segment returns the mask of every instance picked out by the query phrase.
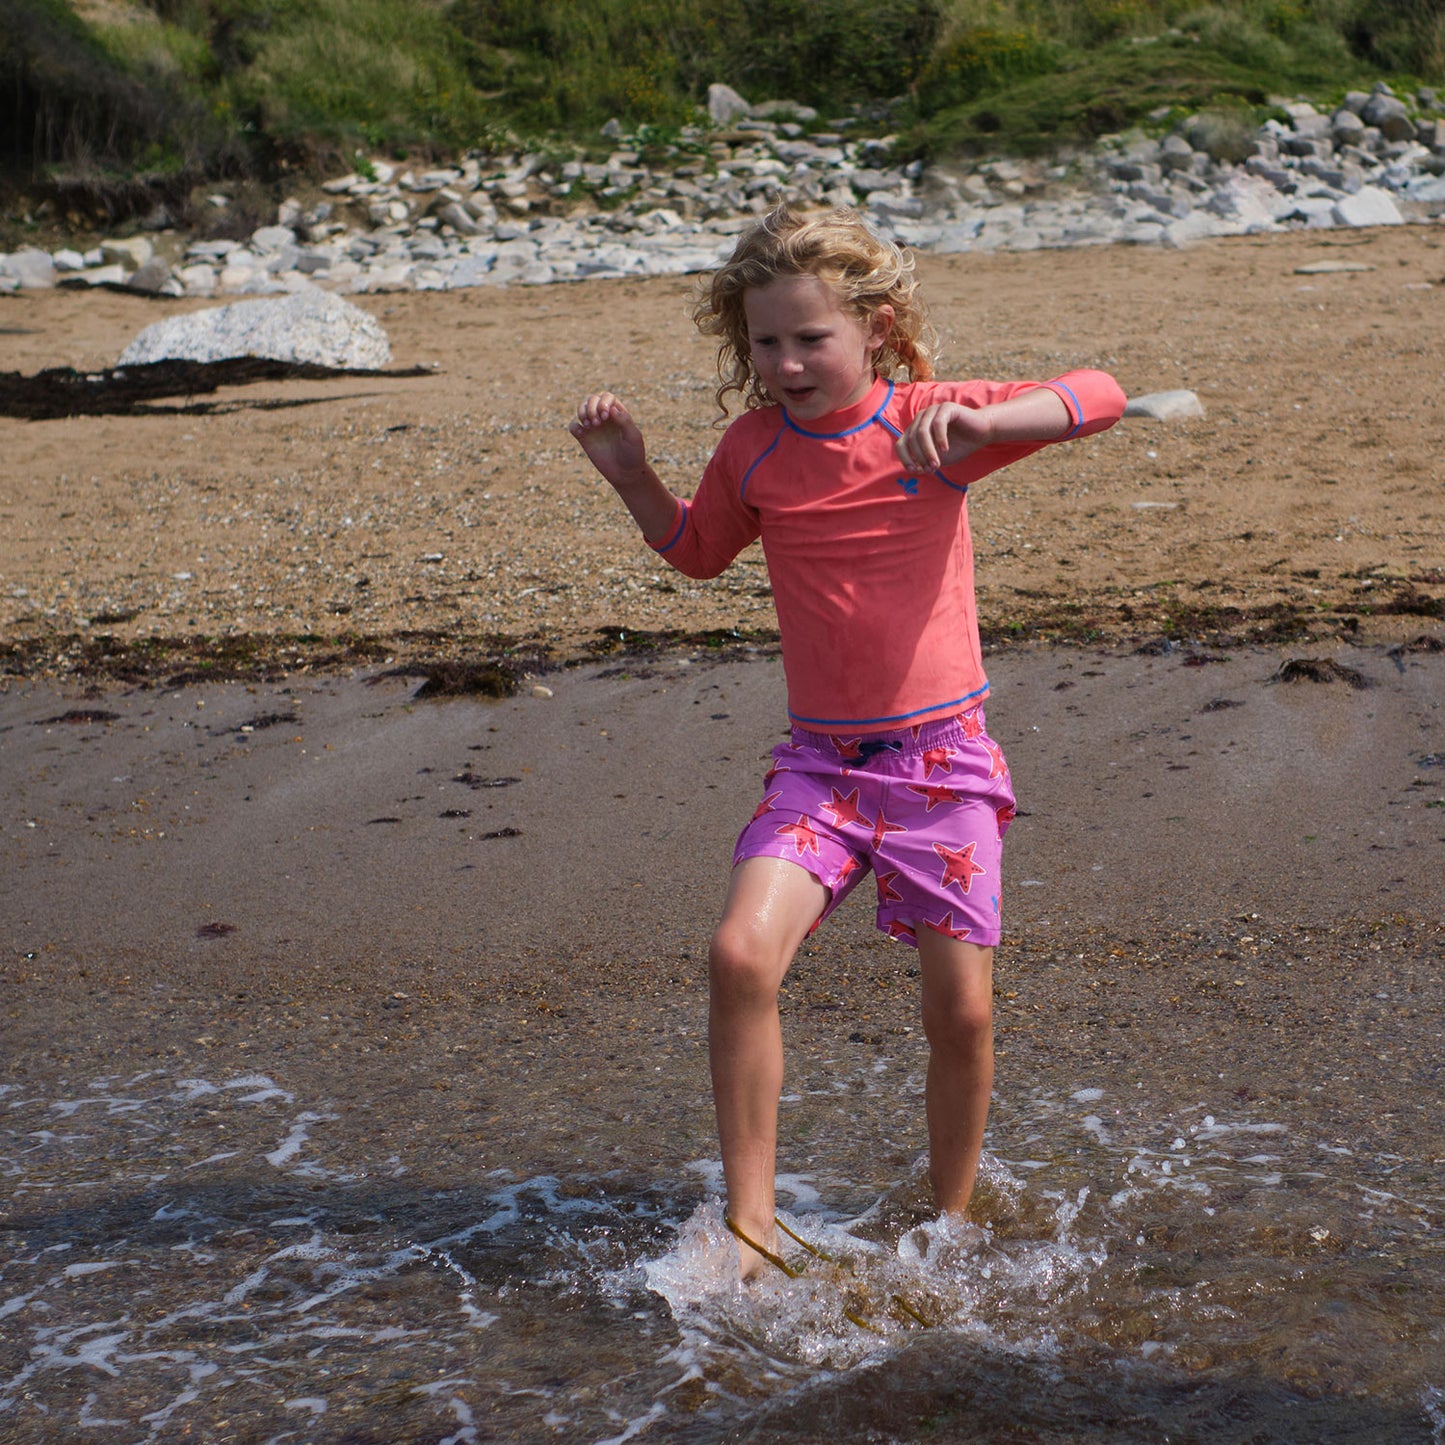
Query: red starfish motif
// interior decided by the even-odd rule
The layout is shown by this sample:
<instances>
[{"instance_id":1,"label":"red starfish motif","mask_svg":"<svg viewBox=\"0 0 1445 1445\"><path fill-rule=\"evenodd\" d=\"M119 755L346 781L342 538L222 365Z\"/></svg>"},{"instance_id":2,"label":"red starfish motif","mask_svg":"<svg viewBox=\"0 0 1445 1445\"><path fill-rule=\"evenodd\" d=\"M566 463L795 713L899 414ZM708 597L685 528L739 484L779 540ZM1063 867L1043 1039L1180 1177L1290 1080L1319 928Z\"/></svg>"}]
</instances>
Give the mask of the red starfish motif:
<instances>
[{"instance_id":1,"label":"red starfish motif","mask_svg":"<svg viewBox=\"0 0 1445 1445\"><path fill-rule=\"evenodd\" d=\"M844 738L835 736L832 741L840 757L852 761L857 761L861 754L861 737Z\"/></svg>"},{"instance_id":2,"label":"red starfish motif","mask_svg":"<svg viewBox=\"0 0 1445 1445\"><path fill-rule=\"evenodd\" d=\"M872 845L875 850L880 847L885 837L892 833L901 833L909 831L905 825L898 824L889 822L881 808L872 835Z\"/></svg>"},{"instance_id":3,"label":"red starfish motif","mask_svg":"<svg viewBox=\"0 0 1445 1445\"><path fill-rule=\"evenodd\" d=\"M916 943L916 931L904 922L895 919L889 921L885 928L887 933L891 938L906 940Z\"/></svg>"},{"instance_id":4,"label":"red starfish motif","mask_svg":"<svg viewBox=\"0 0 1445 1445\"><path fill-rule=\"evenodd\" d=\"M805 816L800 816L797 823L783 825L775 830L776 835L792 837L796 853L800 857L809 851L815 855L820 853L818 836Z\"/></svg>"},{"instance_id":5,"label":"red starfish motif","mask_svg":"<svg viewBox=\"0 0 1445 1445\"><path fill-rule=\"evenodd\" d=\"M1016 815L1015 805L1008 804L996 809L996 816L1000 833L1013 821Z\"/></svg>"},{"instance_id":6,"label":"red starfish motif","mask_svg":"<svg viewBox=\"0 0 1445 1445\"><path fill-rule=\"evenodd\" d=\"M1009 770L1001 748L997 743L987 739L980 739L981 744L988 752L991 760L989 777L992 779L1008 775Z\"/></svg>"},{"instance_id":7,"label":"red starfish motif","mask_svg":"<svg viewBox=\"0 0 1445 1445\"><path fill-rule=\"evenodd\" d=\"M858 859L850 855L840 867L832 885L834 889L840 888L856 872L860 870L863 866Z\"/></svg>"},{"instance_id":8,"label":"red starfish motif","mask_svg":"<svg viewBox=\"0 0 1445 1445\"><path fill-rule=\"evenodd\" d=\"M867 829L873 827L872 821L862 814L858 807L860 789L854 788L845 798L837 788L833 788L831 802L821 804L821 809L833 815L834 826L841 828L853 824L860 824Z\"/></svg>"},{"instance_id":9,"label":"red starfish motif","mask_svg":"<svg viewBox=\"0 0 1445 1445\"><path fill-rule=\"evenodd\" d=\"M959 793L945 785L908 785L908 790L928 800L926 812L930 814L937 805L947 802L956 802L960 800Z\"/></svg>"},{"instance_id":10,"label":"red starfish motif","mask_svg":"<svg viewBox=\"0 0 1445 1445\"><path fill-rule=\"evenodd\" d=\"M973 877L986 871L982 866L974 863L973 858L977 843L973 842L960 849L953 849L938 843L933 844L934 850L945 865L940 884L945 887L957 883L965 894L970 893Z\"/></svg>"},{"instance_id":11,"label":"red starfish motif","mask_svg":"<svg viewBox=\"0 0 1445 1445\"><path fill-rule=\"evenodd\" d=\"M767 813L773 811L773 802L782 795L780 790L766 794L759 803L753 815L754 821L763 816Z\"/></svg>"},{"instance_id":12,"label":"red starfish motif","mask_svg":"<svg viewBox=\"0 0 1445 1445\"><path fill-rule=\"evenodd\" d=\"M926 924L932 931L959 941L967 940L971 933L971 929L966 927L955 928L953 911L951 909L942 919L936 922L925 920Z\"/></svg>"},{"instance_id":13,"label":"red starfish motif","mask_svg":"<svg viewBox=\"0 0 1445 1445\"><path fill-rule=\"evenodd\" d=\"M965 738L969 740L975 740L983 736L984 726L979 708L975 707L962 714L959 719L964 731Z\"/></svg>"},{"instance_id":14,"label":"red starfish motif","mask_svg":"<svg viewBox=\"0 0 1445 1445\"><path fill-rule=\"evenodd\" d=\"M902 895L892 887L892 882L899 877L899 870L894 870L877 876L876 880L879 904L902 900Z\"/></svg>"},{"instance_id":15,"label":"red starfish motif","mask_svg":"<svg viewBox=\"0 0 1445 1445\"><path fill-rule=\"evenodd\" d=\"M930 778L935 768L945 773L951 773L952 769L950 759L957 754L957 750L946 745L925 749L922 754L922 761L925 771L925 780Z\"/></svg>"}]
</instances>

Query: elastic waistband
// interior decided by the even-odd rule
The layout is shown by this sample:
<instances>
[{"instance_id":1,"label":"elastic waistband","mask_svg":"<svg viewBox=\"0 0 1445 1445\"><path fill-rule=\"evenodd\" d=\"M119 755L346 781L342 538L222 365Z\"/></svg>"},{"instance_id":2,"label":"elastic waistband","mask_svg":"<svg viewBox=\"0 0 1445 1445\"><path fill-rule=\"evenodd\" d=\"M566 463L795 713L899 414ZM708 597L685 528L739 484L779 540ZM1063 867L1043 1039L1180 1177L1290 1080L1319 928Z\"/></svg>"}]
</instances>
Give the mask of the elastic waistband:
<instances>
[{"instance_id":1,"label":"elastic waistband","mask_svg":"<svg viewBox=\"0 0 1445 1445\"><path fill-rule=\"evenodd\" d=\"M875 732L853 737L813 732L794 724L791 730L792 741L843 762L864 761L883 753L894 755L919 755L932 748L975 740L986 731L983 704L978 704L954 716L883 732Z\"/></svg>"}]
</instances>

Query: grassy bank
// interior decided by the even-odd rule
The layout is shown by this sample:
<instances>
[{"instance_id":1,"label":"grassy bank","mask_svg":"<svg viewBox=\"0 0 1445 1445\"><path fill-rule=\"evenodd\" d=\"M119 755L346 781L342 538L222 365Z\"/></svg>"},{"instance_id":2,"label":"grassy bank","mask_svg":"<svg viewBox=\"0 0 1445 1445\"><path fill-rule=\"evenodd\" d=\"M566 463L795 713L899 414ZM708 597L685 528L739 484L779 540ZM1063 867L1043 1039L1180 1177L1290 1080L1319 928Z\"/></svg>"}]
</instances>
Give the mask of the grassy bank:
<instances>
[{"instance_id":1,"label":"grassy bank","mask_svg":"<svg viewBox=\"0 0 1445 1445\"><path fill-rule=\"evenodd\" d=\"M901 135L914 153L1038 151L1079 144L1172 105L1191 108L1223 99L1255 107L1281 91L1330 101L1348 89L1387 77L1404 93L1445 78L1445 15L1434 0L746 0L177 0L11 0L0 14L0 165L13 187L48 187L78 209L125 209L221 176L269 177L289 167L329 165L356 152L452 153L511 134L595 143L606 119L668 130L695 118L711 81L727 81L750 99L785 98L819 109L821 125L860 112Z\"/></svg>"}]
</instances>

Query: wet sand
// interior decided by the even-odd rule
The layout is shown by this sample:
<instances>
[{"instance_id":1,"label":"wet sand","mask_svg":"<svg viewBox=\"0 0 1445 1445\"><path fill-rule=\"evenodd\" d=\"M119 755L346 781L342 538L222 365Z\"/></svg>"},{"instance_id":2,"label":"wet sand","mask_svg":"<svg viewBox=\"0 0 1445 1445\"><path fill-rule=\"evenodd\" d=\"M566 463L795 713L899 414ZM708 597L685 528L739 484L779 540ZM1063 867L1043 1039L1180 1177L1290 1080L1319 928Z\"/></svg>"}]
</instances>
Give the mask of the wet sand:
<instances>
[{"instance_id":1,"label":"wet sand","mask_svg":"<svg viewBox=\"0 0 1445 1445\"><path fill-rule=\"evenodd\" d=\"M5 919L6 1071L17 1080L126 1067L306 1076L309 1091L352 1104L326 1135L360 1164L382 1147L438 1178L636 1163L672 1168L713 1152L705 1054L705 949L737 827L750 811L781 714L781 666L773 659L721 664L681 652L632 673L591 665L552 676L553 698L414 702L415 681L356 674L281 683L82 693L45 682L12 685L4 700L0 913ZM1006 940L998 965L1000 1089L1090 1072L1146 1081L1152 1097L1186 1098L1203 1087L1276 1102L1306 1095L1346 1137L1391 1129L1428 1148L1445 879L1444 658L1438 652L1351 648L1342 656L1369 686L1275 679L1288 651L1247 648L1221 655L1023 648L995 658L991 729L1008 750L1022 809L1007 853ZM805 948L786 993L798 1059L886 1046L920 1053L911 953L874 932L870 907L856 899Z\"/></svg>"}]
</instances>

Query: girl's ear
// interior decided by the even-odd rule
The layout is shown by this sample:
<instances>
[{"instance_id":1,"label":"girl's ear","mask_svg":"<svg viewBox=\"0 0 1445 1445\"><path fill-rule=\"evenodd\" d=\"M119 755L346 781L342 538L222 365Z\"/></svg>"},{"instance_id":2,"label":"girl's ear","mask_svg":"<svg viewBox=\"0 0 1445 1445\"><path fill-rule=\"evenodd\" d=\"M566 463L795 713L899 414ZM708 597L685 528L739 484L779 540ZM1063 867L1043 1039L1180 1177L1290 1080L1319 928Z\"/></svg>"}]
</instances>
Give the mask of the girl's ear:
<instances>
[{"instance_id":1,"label":"girl's ear","mask_svg":"<svg viewBox=\"0 0 1445 1445\"><path fill-rule=\"evenodd\" d=\"M874 311L869 319L866 342L870 354L875 353L882 348L887 341L895 322L895 312L892 306L886 303L881 305Z\"/></svg>"}]
</instances>

